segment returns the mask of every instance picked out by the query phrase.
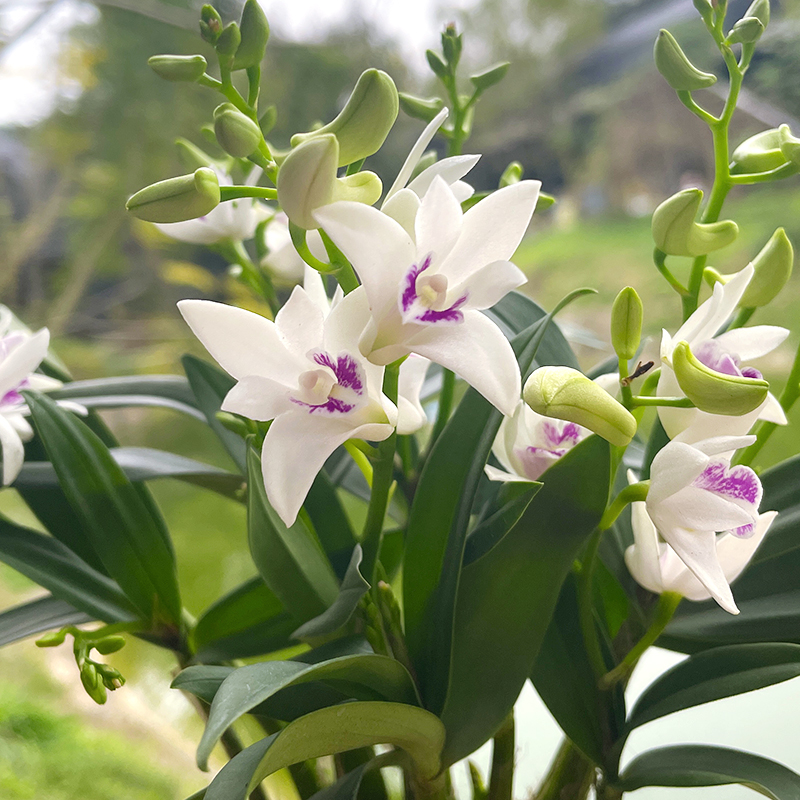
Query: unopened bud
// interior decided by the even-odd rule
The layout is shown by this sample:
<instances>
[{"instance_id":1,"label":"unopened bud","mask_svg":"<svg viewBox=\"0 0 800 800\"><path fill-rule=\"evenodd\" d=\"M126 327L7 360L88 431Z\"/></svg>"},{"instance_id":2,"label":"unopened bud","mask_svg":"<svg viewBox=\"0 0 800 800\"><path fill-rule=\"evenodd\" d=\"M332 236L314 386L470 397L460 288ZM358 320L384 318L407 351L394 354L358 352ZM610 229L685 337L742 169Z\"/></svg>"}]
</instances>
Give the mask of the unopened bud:
<instances>
[{"instance_id":1,"label":"unopened bud","mask_svg":"<svg viewBox=\"0 0 800 800\"><path fill-rule=\"evenodd\" d=\"M470 76L470 80L478 93L481 93L492 86L500 82L506 75L510 66L510 62L502 62L483 71L483 72Z\"/></svg>"},{"instance_id":2,"label":"unopened bud","mask_svg":"<svg viewBox=\"0 0 800 800\"><path fill-rule=\"evenodd\" d=\"M735 23L727 38L730 44L740 43L745 44L753 44L760 38L764 31L764 25L758 18L746 16Z\"/></svg>"},{"instance_id":3,"label":"unopened bud","mask_svg":"<svg viewBox=\"0 0 800 800\"><path fill-rule=\"evenodd\" d=\"M124 647L125 643L124 637L117 635L112 635L102 639L93 645L97 652L103 655L107 655L118 651Z\"/></svg>"},{"instance_id":4,"label":"unopened bud","mask_svg":"<svg viewBox=\"0 0 800 800\"><path fill-rule=\"evenodd\" d=\"M628 445L636 432L637 424L632 414L603 389L579 371L568 367L553 366L536 369L526 382L523 392L524 401L536 412L545 416L574 422L593 431L614 445L623 446Z\"/></svg>"},{"instance_id":5,"label":"unopened bud","mask_svg":"<svg viewBox=\"0 0 800 800\"><path fill-rule=\"evenodd\" d=\"M463 44L462 35L456 33L456 28L454 24L448 24L441 36L441 42L445 59L454 69L457 65L462 51Z\"/></svg>"},{"instance_id":6,"label":"unopened bud","mask_svg":"<svg viewBox=\"0 0 800 800\"><path fill-rule=\"evenodd\" d=\"M759 20L765 30L770 22L770 0L754 0L754 1L747 10L743 18L755 18Z\"/></svg>"},{"instance_id":7,"label":"unopened bud","mask_svg":"<svg viewBox=\"0 0 800 800\"><path fill-rule=\"evenodd\" d=\"M235 55L241 42L241 34L238 26L234 21L224 27L217 40L215 46L216 51L221 60L231 66Z\"/></svg>"},{"instance_id":8,"label":"unopened bud","mask_svg":"<svg viewBox=\"0 0 800 800\"><path fill-rule=\"evenodd\" d=\"M434 74L441 79L447 77L449 71L447 65L439 55L435 51L428 49L426 52L426 58L429 65Z\"/></svg>"},{"instance_id":9,"label":"unopened bud","mask_svg":"<svg viewBox=\"0 0 800 800\"><path fill-rule=\"evenodd\" d=\"M182 81L195 82L205 73L207 66L206 60L201 54L184 56L180 55L156 55L148 58L148 64L159 77L169 81L177 82Z\"/></svg>"},{"instance_id":10,"label":"unopened bud","mask_svg":"<svg viewBox=\"0 0 800 800\"><path fill-rule=\"evenodd\" d=\"M627 287L619 292L612 306L611 319L611 338L612 346L619 358L627 361L635 356L640 343L643 317L643 307L641 299L634 288Z\"/></svg>"},{"instance_id":11,"label":"unopened bud","mask_svg":"<svg viewBox=\"0 0 800 800\"><path fill-rule=\"evenodd\" d=\"M762 379L750 378L721 373L711 369L697 359L686 342L681 342L673 349L672 360L672 367L681 390L694 404L700 410L708 413L729 416L741 416L758 408L766 399L769 388L768 382Z\"/></svg>"},{"instance_id":12,"label":"unopened bud","mask_svg":"<svg viewBox=\"0 0 800 800\"><path fill-rule=\"evenodd\" d=\"M259 120L259 126L264 137L266 137L273 129L277 121L278 115L277 108L273 103L267 107Z\"/></svg>"},{"instance_id":13,"label":"unopened bud","mask_svg":"<svg viewBox=\"0 0 800 800\"><path fill-rule=\"evenodd\" d=\"M686 189L672 196L660 204L653 214L652 223L652 235L658 249L669 255L698 257L722 248L734 241L738 235L738 227L735 222L729 220L712 223L699 223L695 220L703 195L701 189Z\"/></svg>"},{"instance_id":14,"label":"unopened bud","mask_svg":"<svg viewBox=\"0 0 800 800\"><path fill-rule=\"evenodd\" d=\"M502 174L499 181L498 187L501 188L517 183L521 180L524 172L524 169L521 163L517 161L511 161Z\"/></svg>"},{"instance_id":15,"label":"unopened bud","mask_svg":"<svg viewBox=\"0 0 800 800\"><path fill-rule=\"evenodd\" d=\"M293 135L291 142L293 147L307 141L331 134L337 137L339 148L337 166L345 166L359 161L375 153L383 144L397 117L399 109L398 93L393 80L386 72L370 68L360 76L345 106L336 118L318 130Z\"/></svg>"},{"instance_id":16,"label":"unopened bud","mask_svg":"<svg viewBox=\"0 0 800 800\"><path fill-rule=\"evenodd\" d=\"M223 27L222 20L219 14L212 5L206 4L201 8L200 29L202 38L214 46L222 31Z\"/></svg>"},{"instance_id":17,"label":"unopened bud","mask_svg":"<svg viewBox=\"0 0 800 800\"><path fill-rule=\"evenodd\" d=\"M710 73L703 72L693 65L670 32L662 29L659 33L654 46L654 56L656 67L672 88L678 91L692 91L712 86L717 80L716 76Z\"/></svg>"},{"instance_id":18,"label":"unopened bud","mask_svg":"<svg viewBox=\"0 0 800 800\"><path fill-rule=\"evenodd\" d=\"M540 191L535 208L535 211L542 211L556 204L556 198L549 194Z\"/></svg>"},{"instance_id":19,"label":"unopened bud","mask_svg":"<svg viewBox=\"0 0 800 800\"><path fill-rule=\"evenodd\" d=\"M80 670L80 678L85 690L91 699L101 705L105 703L107 699L107 694L106 687L104 686L95 666L92 662L85 661Z\"/></svg>"},{"instance_id":20,"label":"unopened bud","mask_svg":"<svg viewBox=\"0 0 800 800\"><path fill-rule=\"evenodd\" d=\"M130 197L126 204L127 210L140 219L158 223L169 223L192 219L206 215L220 203L220 191L217 177L213 169L201 168L191 174L168 179L143 188Z\"/></svg>"},{"instance_id":21,"label":"unopened bud","mask_svg":"<svg viewBox=\"0 0 800 800\"><path fill-rule=\"evenodd\" d=\"M779 131L780 149L786 159L800 166L800 140L792 135L789 126L785 124L780 126Z\"/></svg>"},{"instance_id":22,"label":"unopened bud","mask_svg":"<svg viewBox=\"0 0 800 800\"><path fill-rule=\"evenodd\" d=\"M753 136L741 143L732 153L731 174L756 174L771 171L784 165L788 158L782 151L781 146L782 137L779 129L769 129Z\"/></svg>"},{"instance_id":23,"label":"unopened bud","mask_svg":"<svg viewBox=\"0 0 800 800\"><path fill-rule=\"evenodd\" d=\"M792 273L794 256L792 245L783 228L778 228L764 247L753 260L754 274L745 291L739 303L740 307L748 308L765 306L773 300L788 281Z\"/></svg>"},{"instance_id":24,"label":"unopened bud","mask_svg":"<svg viewBox=\"0 0 800 800\"><path fill-rule=\"evenodd\" d=\"M218 411L215 415L216 420L228 430L244 438L254 432L247 421L237 415L222 411ZM231 266L239 266L241 270L240 264Z\"/></svg>"},{"instance_id":25,"label":"unopened bud","mask_svg":"<svg viewBox=\"0 0 800 800\"><path fill-rule=\"evenodd\" d=\"M262 139L262 133L257 123L237 109L231 103L223 103L214 110L214 128L216 139L224 151L237 158L245 158L257 149Z\"/></svg>"},{"instance_id":26,"label":"unopened bud","mask_svg":"<svg viewBox=\"0 0 800 800\"><path fill-rule=\"evenodd\" d=\"M179 157L184 165L188 168L193 170L204 167L211 168L215 160L201 149L188 140L183 138L178 138L175 142Z\"/></svg>"},{"instance_id":27,"label":"unopened bud","mask_svg":"<svg viewBox=\"0 0 800 800\"><path fill-rule=\"evenodd\" d=\"M121 688L126 683L125 679L120 672L116 669L107 665L100 665L99 670L100 678L104 686L111 691Z\"/></svg>"},{"instance_id":28,"label":"unopened bud","mask_svg":"<svg viewBox=\"0 0 800 800\"><path fill-rule=\"evenodd\" d=\"M432 98L426 99L417 97L406 93L398 92L399 105L408 116L427 122L431 122L444 106L444 102L439 98Z\"/></svg>"},{"instance_id":29,"label":"unopened bud","mask_svg":"<svg viewBox=\"0 0 800 800\"><path fill-rule=\"evenodd\" d=\"M62 630L50 632L41 637L35 642L36 646L41 648L54 647L61 645L64 641L67 633L67 629L60 629Z\"/></svg>"},{"instance_id":30,"label":"unopened bud","mask_svg":"<svg viewBox=\"0 0 800 800\"><path fill-rule=\"evenodd\" d=\"M239 26L241 37L241 41L235 54L233 69L237 70L257 66L263 60L270 33L270 29L267 18L258 0L246 0Z\"/></svg>"},{"instance_id":31,"label":"unopened bud","mask_svg":"<svg viewBox=\"0 0 800 800\"><path fill-rule=\"evenodd\" d=\"M315 210L332 202L338 161L338 142L334 135L328 134L302 143L292 150L280 168L277 180L278 202L293 224L308 230L320 227L312 215Z\"/></svg>"}]
</instances>

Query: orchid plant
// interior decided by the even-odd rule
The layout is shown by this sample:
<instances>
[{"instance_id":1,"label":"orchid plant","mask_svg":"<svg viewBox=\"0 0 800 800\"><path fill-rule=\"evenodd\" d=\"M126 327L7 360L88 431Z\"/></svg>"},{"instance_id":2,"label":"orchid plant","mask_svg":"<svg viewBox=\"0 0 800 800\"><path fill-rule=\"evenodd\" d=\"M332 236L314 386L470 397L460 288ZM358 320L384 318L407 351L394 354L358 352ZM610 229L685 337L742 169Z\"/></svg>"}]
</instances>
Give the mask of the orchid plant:
<instances>
[{"instance_id":1,"label":"orchid plant","mask_svg":"<svg viewBox=\"0 0 800 800\"><path fill-rule=\"evenodd\" d=\"M479 156L462 154L480 96L504 77L508 64L471 76L467 95L458 70L463 38L450 26L428 59L447 100L399 95L391 78L378 70L365 71L336 119L292 138L286 151L269 140L275 109L259 112L261 66L270 29L257 0L247 0L241 20L224 22L213 6L203 6L199 28L218 61L216 78L202 55L155 56L150 65L163 79L198 83L223 96L212 124L220 151L213 156L182 141L196 171L143 188L129 199L128 210L179 240L206 245L225 255L261 313L206 299L184 299L178 310L212 359L184 358L185 376L74 381L48 352L48 332L31 333L0 316L0 429L4 485L13 485L49 535L0 518L0 557L50 593L0 614L0 643L43 632L39 646L58 646L70 635L82 685L98 704L125 679L102 659L134 635L172 652L180 669L172 685L193 697L206 722L196 759L203 770L220 741L230 759L194 799L239 800L269 796L267 778L285 767L302 800L454 797L450 769L490 739L495 743L489 781L472 765L472 800L511 800L514 769L514 704L529 679L564 732L564 743L534 797L612 800L641 787L742 784L777 800L800 798L800 775L764 756L704 745L661 747L626 760L626 739L640 724L688 708L800 675L797 457L761 472L758 453L800 395L800 353L778 398L753 361L783 345L790 332L774 325L746 325L787 284L793 249L781 228L747 266L728 276L707 267L707 257L736 238L737 224L719 218L731 187L792 178L800 171L800 143L786 126L759 134L730 152L729 126L745 73L769 17L769 0L757 0L726 33L726 3L695 0L695 6L728 71L728 98L719 117L702 107L694 95L718 79L694 66L669 32L658 34L655 63L685 106L711 128L716 172L708 203L692 188L665 200L653 214L654 265L680 299L681 321L662 335L658 364L643 357L644 306L633 287L622 288L609 315L614 359L584 373L554 316L590 289L575 290L549 313L520 291L527 279L512 260L533 216L553 201L513 163L493 192L476 193L468 180ZM160 477L177 477L245 503L250 549L258 574L193 619L183 610L170 534L146 483ZM230 454L235 470L224 470L164 451L120 446L96 410L134 404L163 406L206 422ZM426 125L384 198L380 178L363 167L389 135L400 108ZM624 688L643 653L654 644L691 655L653 683L630 710ZM251 714L263 735L244 741L243 716ZM448 145L444 159L426 149L438 134ZM403 785L385 779L388 768L402 769ZM675 256L693 259L685 277Z\"/></svg>"}]
</instances>

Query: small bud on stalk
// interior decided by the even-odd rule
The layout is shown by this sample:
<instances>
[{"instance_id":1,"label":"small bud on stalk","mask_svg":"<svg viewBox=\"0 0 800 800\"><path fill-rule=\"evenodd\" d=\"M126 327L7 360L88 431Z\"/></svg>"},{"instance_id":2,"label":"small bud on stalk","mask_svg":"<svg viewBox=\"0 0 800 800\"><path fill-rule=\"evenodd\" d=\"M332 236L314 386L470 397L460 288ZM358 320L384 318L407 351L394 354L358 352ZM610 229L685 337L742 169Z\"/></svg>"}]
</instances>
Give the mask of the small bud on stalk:
<instances>
[{"instance_id":1,"label":"small bud on stalk","mask_svg":"<svg viewBox=\"0 0 800 800\"><path fill-rule=\"evenodd\" d=\"M611 341L618 358L627 361L634 357L640 345L643 316L643 307L641 299L633 287L625 287L617 296L612 306L611 319Z\"/></svg>"},{"instance_id":2,"label":"small bud on stalk","mask_svg":"<svg viewBox=\"0 0 800 800\"><path fill-rule=\"evenodd\" d=\"M788 281L792 272L794 255L792 245L783 228L778 228L764 247L753 260L754 275L747 287L739 303L741 308L749 308L765 306L773 300Z\"/></svg>"},{"instance_id":3,"label":"small bud on stalk","mask_svg":"<svg viewBox=\"0 0 800 800\"><path fill-rule=\"evenodd\" d=\"M241 34L238 25L232 21L223 29L214 45L221 63L231 68L233 63L233 60L241 42Z\"/></svg>"},{"instance_id":4,"label":"small bud on stalk","mask_svg":"<svg viewBox=\"0 0 800 800\"><path fill-rule=\"evenodd\" d=\"M211 4L205 4L201 10L200 27L201 37L210 44L214 45L218 39L222 31L223 27L222 20L219 14Z\"/></svg>"},{"instance_id":5,"label":"small bud on stalk","mask_svg":"<svg viewBox=\"0 0 800 800\"><path fill-rule=\"evenodd\" d=\"M502 188L519 182L522 178L524 169L521 163L517 161L511 161L508 165L500 177L498 188Z\"/></svg>"},{"instance_id":6,"label":"small bud on stalk","mask_svg":"<svg viewBox=\"0 0 800 800\"><path fill-rule=\"evenodd\" d=\"M670 32L663 29L659 32L654 48L654 56L656 67L672 88L678 91L693 91L709 87L716 83L717 79L715 75L701 71L692 64Z\"/></svg>"},{"instance_id":7,"label":"small bud on stalk","mask_svg":"<svg viewBox=\"0 0 800 800\"><path fill-rule=\"evenodd\" d=\"M267 18L258 0L247 0L244 7L239 27L241 38L240 44L236 50L233 65L234 71L259 65L264 56L270 33L270 29Z\"/></svg>"},{"instance_id":8,"label":"small bud on stalk","mask_svg":"<svg viewBox=\"0 0 800 800\"><path fill-rule=\"evenodd\" d=\"M420 98L406 93L398 92L399 105L408 116L428 122L435 118L444 106L444 102L439 98Z\"/></svg>"},{"instance_id":9,"label":"small bud on stalk","mask_svg":"<svg viewBox=\"0 0 800 800\"><path fill-rule=\"evenodd\" d=\"M757 17L744 17L735 24L728 36L729 43L754 44L760 38L764 31L764 25Z\"/></svg>"},{"instance_id":10,"label":"small bud on stalk","mask_svg":"<svg viewBox=\"0 0 800 800\"><path fill-rule=\"evenodd\" d=\"M792 135L789 126L785 124L779 127L780 147L781 151L787 160L791 161L800 167L800 140Z\"/></svg>"},{"instance_id":11,"label":"small bud on stalk","mask_svg":"<svg viewBox=\"0 0 800 800\"><path fill-rule=\"evenodd\" d=\"M159 77L172 82L195 82L205 73L207 66L206 60L201 54L184 56L180 55L156 55L148 58L148 64Z\"/></svg>"},{"instance_id":12,"label":"small bud on stalk","mask_svg":"<svg viewBox=\"0 0 800 800\"><path fill-rule=\"evenodd\" d=\"M738 235L738 227L735 222L729 220L704 224L695 221L703 195L701 189L686 189L672 196L659 205L652 217L652 234L657 247L667 255L690 256L695 257L706 254L724 247L734 241Z\"/></svg>"},{"instance_id":13,"label":"small bud on stalk","mask_svg":"<svg viewBox=\"0 0 800 800\"><path fill-rule=\"evenodd\" d=\"M214 171L208 168L199 168L194 173L164 180L141 189L128 199L126 207L134 216L147 221L159 223L177 222L204 216L216 207L220 201L220 193L218 180Z\"/></svg>"},{"instance_id":14,"label":"small bud on stalk","mask_svg":"<svg viewBox=\"0 0 800 800\"><path fill-rule=\"evenodd\" d=\"M256 122L241 112L229 103L223 103L214 110L214 129L216 138L220 146L227 153L237 158L245 158L257 149L262 139L262 133Z\"/></svg>"},{"instance_id":15,"label":"small bud on stalk","mask_svg":"<svg viewBox=\"0 0 800 800\"><path fill-rule=\"evenodd\" d=\"M753 136L741 143L734 151L731 158L731 174L757 174L774 170L786 164L789 157L781 150L782 137L779 129L769 129Z\"/></svg>"}]
</instances>

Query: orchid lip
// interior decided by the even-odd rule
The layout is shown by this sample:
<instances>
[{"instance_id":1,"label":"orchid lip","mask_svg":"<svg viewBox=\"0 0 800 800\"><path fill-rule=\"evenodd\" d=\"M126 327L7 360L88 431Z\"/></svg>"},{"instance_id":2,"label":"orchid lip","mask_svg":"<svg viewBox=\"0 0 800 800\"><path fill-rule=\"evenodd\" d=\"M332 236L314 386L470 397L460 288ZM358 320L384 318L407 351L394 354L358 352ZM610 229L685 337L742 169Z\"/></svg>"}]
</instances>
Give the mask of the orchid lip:
<instances>
[{"instance_id":1,"label":"orchid lip","mask_svg":"<svg viewBox=\"0 0 800 800\"><path fill-rule=\"evenodd\" d=\"M433 254L429 253L420 264L413 264L404 277L399 300L399 307L403 322L414 322L428 324L457 324L463 322L464 317L461 309L468 300L468 293L464 294L449 306L446 306L448 285L446 276L440 274L422 275L431 266Z\"/></svg>"},{"instance_id":2,"label":"orchid lip","mask_svg":"<svg viewBox=\"0 0 800 800\"><path fill-rule=\"evenodd\" d=\"M297 394L290 397L291 402L308 410L308 413L322 412L330 414L347 414L364 404L365 384L363 370L354 357L347 353L341 353L334 357L322 350L310 354L310 358L321 368L304 371L299 377Z\"/></svg>"}]
</instances>

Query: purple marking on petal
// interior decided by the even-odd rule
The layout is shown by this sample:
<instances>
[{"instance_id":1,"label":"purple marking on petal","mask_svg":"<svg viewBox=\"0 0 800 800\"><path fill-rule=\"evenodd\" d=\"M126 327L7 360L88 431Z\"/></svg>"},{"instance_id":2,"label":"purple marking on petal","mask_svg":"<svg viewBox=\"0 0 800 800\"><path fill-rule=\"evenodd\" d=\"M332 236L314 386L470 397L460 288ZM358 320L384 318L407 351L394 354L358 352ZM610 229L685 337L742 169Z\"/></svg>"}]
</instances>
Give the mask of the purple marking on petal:
<instances>
[{"instance_id":1,"label":"purple marking on petal","mask_svg":"<svg viewBox=\"0 0 800 800\"><path fill-rule=\"evenodd\" d=\"M761 499L762 489L759 479L753 470L742 465L738 465L729 469L725 461L712 461L693 482L693 486L733 500L740 500L757 507Z\"/></svg>"},{"instance_id":2,"label":"purple marking on petal","mask_svg":"<svg viewBox=\"0 0 800 800\"><path fill-rule=\"evenodd\" d=\"M747 539L751 537L755 532L755 526L754 522L744 526L741 526L731 531L732 534L739 538Z\"/></svg>"},{"instance_id":3,"label":"purple marking on petal","mask_svg":"<svg viewBox=\"0 0 800 800\"><path fill-rule=\"evenodd\" d=\"M339 354L335 360L328 354L324 352L319 352L312 355L313 360L318 364L330 368L336 377L338 385L352 390L359 395L363 395L364 389L362 371L357 361L347 353Z\"/></svg>"},{"instance_id":4,"label":"purple marking on petal","mask_svg":"<svg viewBox=\"0 0 800 800\"><path fill-rule=\"evenodd\" d=\"M318 405L313 405L299 400L295 398L290 397L291 402L299 406L306 408L312 414L319 411L344 414L348 413L354 409L355 405L336 398L329 398L325 403Z\"/></svg>"},{"instance_id":5,"label":"purple marking on petal","mask_svg":"<svg viewBox=\"0 0 800 800\"><path fill-rule=\"evenodd\" d=\"M24 399L19 392L23 389L29 388L30 384L30 380L27 377L20 382L16 388L12 389L0 398L0 407L9 406L14 406L24 404Z\"/></svg>"},{"instance_id":6,"label":"purple marking on petal","mask_svg":"<svg viewBox=\"0 0 800 800\"><path fill-rule=\"evenodd\" d=\"M741 370L741 375L746 378L763 379L763 375L758 369L751 367L747 367Z\"/></svg>"},{"instance_id":7,"label":"purple marking on petal","mask_svg":"<svg viewBox=\"0 0 800 800\"><path fill-rule=\"evenodd\" d=\"M459 323L463 322L463 313L458 309L466 303L469 294L465 294L452 305L448 308L437 311L432 309L428 309L415 317L415 321L434 324L439 323Z\"/></svg>"},{"instance_id":8,"label":"purple marking on petal","mask_svg":"<svg viewBox=\"0 0 800 800\"><path fill-rule=\"evenodd\" d=\"M542 426L543 431L549 445L553 448L566 444L571 447L578 443L582 437L582 433L578 425L570 422L565 424L556 422L549 420L545 420Z\"/></svg>"},{"instance_id":9,"label":"purple marking on petal","mask_svg":"<svg viewBox=\"0 0 800 800\"><path fill-rule=\"evenodd\" d=\"M724 374L736 376L741 376L742 373L739 367L739 360L737 356L726 351L714 340L708 340L703 342L693 350L694 354L701 363L713 370Z\"/></svg>"},{"instance_id":10,"label":"purple marking on petal","mask_svg":"<svg viewBox=\"0 0 800 800\"><path fill-rule=\"evenodd\" d=\"M418 276L430 267L432 259L432 253L427 255L420 266L413 264L403 279L403 290L401 296L401 308L403 312L407 312L418 297L416 289L416 281Z\"/></svg>"},{"instance_id":11,"label":"purple marking on petal","mask_svg":"<svg viewBox=\"0 0 800 800\"><path fill-rule=\"evenodd\" d=\"M566 453L568 449L551 449L531 446L517 450L517 454L522 464L525 475L529 480L538 480L541 475L556 461Z\"/></svg>"}]
</instances>

